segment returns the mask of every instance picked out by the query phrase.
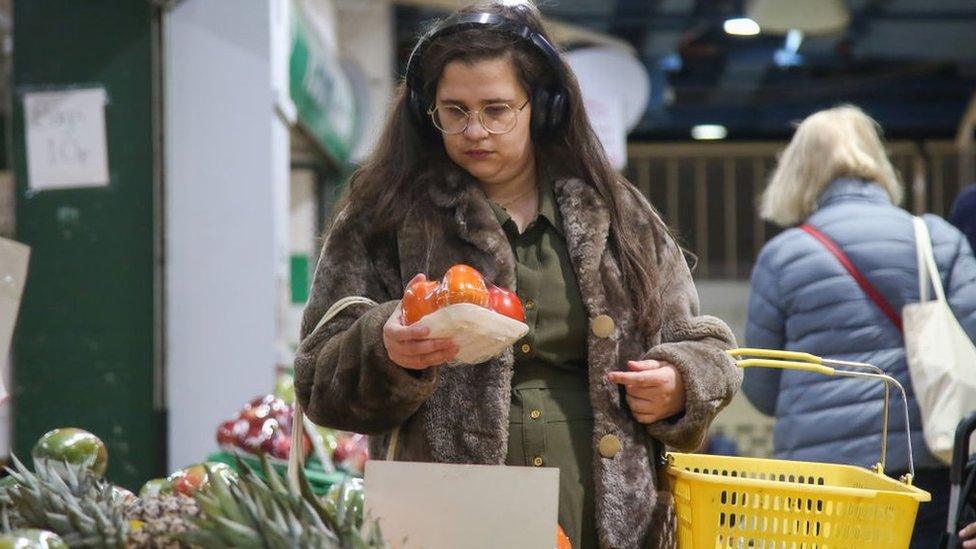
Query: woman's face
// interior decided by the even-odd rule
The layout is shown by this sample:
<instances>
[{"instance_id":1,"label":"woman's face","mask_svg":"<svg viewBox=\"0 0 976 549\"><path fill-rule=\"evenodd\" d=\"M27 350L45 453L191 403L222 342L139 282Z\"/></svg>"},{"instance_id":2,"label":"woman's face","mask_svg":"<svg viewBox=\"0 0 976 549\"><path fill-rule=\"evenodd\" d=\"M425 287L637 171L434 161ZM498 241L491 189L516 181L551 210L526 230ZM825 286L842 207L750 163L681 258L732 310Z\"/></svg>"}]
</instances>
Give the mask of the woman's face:
<instances>
[{"instance_id":1,"label":"woman's face","mask_svg":"<svg viewBox=\"0 0 976 549\"><path fill-rule=\"evenodd\" d=\"M531 104L527 103L529 96L519 82L512 61L505 57L469 63L454 60L446 65L437 86L435 104L439 108L458 106L469 112L482 109L489 105L506 104L516 110L525 105L517 114L515 124L511 131L501 134L489 133L480 123L477 114L471 114L465 131L456 135L442 134L446 151L451 159L485 185L503 184L525 176L535 168L532 144L530 134ZM490 112L484 117L489 119Z\"/></svg>"}]
</instances>

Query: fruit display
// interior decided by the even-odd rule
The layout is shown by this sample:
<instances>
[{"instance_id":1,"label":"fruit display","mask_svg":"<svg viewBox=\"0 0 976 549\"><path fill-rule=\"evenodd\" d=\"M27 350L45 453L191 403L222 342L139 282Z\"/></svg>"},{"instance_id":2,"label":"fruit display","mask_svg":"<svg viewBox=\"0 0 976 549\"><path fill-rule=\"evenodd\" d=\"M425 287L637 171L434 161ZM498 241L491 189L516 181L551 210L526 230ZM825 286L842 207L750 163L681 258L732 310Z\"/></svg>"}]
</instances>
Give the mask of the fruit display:
<instances>
[{"instance_id":1,"label":"fruit display","mask_svg":"<svg viewBox=\"0 0 976 549\"><path fill-rule=\"evenodd\" d=\"M298 486L294 486L279 475L263 455L260 460L263 479L241 462L237 466L242 472L240 479L233 483L217 476L207 490L197 492L196 499L204 514L192 520L196 528L178 536L180 539L203 547L215 549L249 547L287 548L306 547L377 549L387 547L376 524L364 525L360 515L351 507L352 503L338 496L332 504L325 504L313 495L303 474L299 473Z\"/></svg>"},{"instance_id":2,"label":"fruit display","mask_svg":"<svg viewBox=\"0 0 976 549\"><path fill-rule=\"evenodd\" d=\"M254 455L265 454L279 460L288 460L291 448L293 406L286 404L280 397L270 394L255 399L248 403L239 414L237 418L221 423L217 430L217 441L221 448L230 451L242 450ZM307 458L312 449L312 442L307 434L303 438L302 457Z\"/></svg>"},{"instance_id":3,"label":"fruit display","mask_svg":"<svg viewBox=\"0 0 976 549\"><path fill-rule=\"evenodd\" d=\"M181 495L165 495L154 497L140 498L126 505L124 509L124 513L129 522L130 529L127 539L128 549L137 547L146 548L160 548L175 549L189 547L188 543L182 541L177 538L195 528L192 521L201 514L198 504L194 498Z\"/></svg>"},{"instance_id":4,"label":"fruit display","mask_svg":"<svg viewBox=\"0 0 976 549\"><path fill-rule=\"evenodd\" d=\"M466 303L482 307L521 322L525 320L524 310L520 301L515 293L488 283L476 269L462 263L449 268L440 282L428 281L425 277L415 281L406 289L402 301L402 321L404 325L412 325L422 318L450 305Z\"/></svg>"},{"instance_id":5,"label":"fruit display","mask_svg":"<svg viewBox=\"0 0 976 549\"><path fill-rule=\"evenodd\" d=\"M227 464L221 463L202 463L193 465L173 473L165 481L169 486L163 493L165 495L172 494L192 497L198 491L207 487L211 481L212 475L218 475L222 477L231 478L236 475Z\"/></svg>"},{"instance_id":6,"label":"fruit display","mask_svg":"<svg viewBox=\"0 0 976 549\"><path fill-rule=\"evenodd\" d=\"M291 450L293 405L285 404L283 399L275 395L266 395L250 401L242 410L237 418L224 422L218 426L216 438L221 449L230 454L244 453L254 456L265 455L278 465L284 465ZM316 426L306 430L304 435L303 456L311 466L326 472L334 472L337 467L352 474L362 475L366 461L369 456L366 436ZM152 493L156 486L143 487ZM315 452L315 459L311 460L313 448Z\"/></svg>"},{"instance_id":7,"label":"fruit display","mask_svg":"<svg viewBox=\"0 0 976 549\"><path fill-rule=\"evenodd\" d=\"M0 549L67 549L68 545L58 536L52 532L38 529L24 529L22 530L16 530L0 535Z\"/></svg>"},{"instance_id":8,"label":"fruit display","mask_svg":"<svg viewBox=\"0 0 976 549\"><path fill-rule=\"evenodd\" d=\"M157 478L148 480L140 489L138 495L139 498L151 497L155 497L172 494L172 485L169 478Z\"/></svg>"},{"instance_id":9,"label":"fruit display","mask_svg":"<svg viewBox=\"0 0 976 549\"><path fill-rule=\"evenodd\" d=\"M13 456L9 479L0 486L0 548L62 549L67 547L119 549L278 548L307 547L377 549L387 547L375 522L367 526L362 517L362 482L350 484L327 501L314 495L302 470L294 483L284 480L264 455L260 455L260 475L238 459L239 477L224 464L204 463L188 467L164 479L154 479L146 483L138 497L103 478L87 460L57 461L45 453L33 461L33 471Z\"/></svg>"},{"instance_id":10,"label":"fruit display","mask_svg":"<svg viewBox=\"0 0 976 549\"><path fill-rule=\"evenodd\" d=\"M337 443L332 455L332 460L335 465L347 471L359 475L363 475L365 464L369 457L367 436L361 434L340 432L337 436Z\"/></svg>"},{"instance_id":11,"label":"fruit display","mask_svg":"<svg viewBox=\"0 0 976 549\"><path fill-rule=\"evenodd\" d=\"M110 483L90 470L87 464L62 462L57 466L48 459L34 460L34 473L12 456L14 467L9 472L17 483L0 491L0 509L5 527L43 529L57 534L69 547L124 547L129 527L124 511L125 502Z\"/></svg>"},{"instance_id":12,"label":"fruit display","mask_svg":"<svg viewBox=\"0 0 976 549\"><path fill-rule=\"evenodd\" d=\"M345 514L350 514L353 518L352 522L357 528L362 526L364 518L365 501L363 480L359 478L351 478L343 482L333 485L323 498L323 502L327 509L331 510L333 513L338 514L338 510L343 509Z\"/></svg>"},{"instance_id":13,"label":"fruit display","mask_svg":"<svg viewBox=\"0 0 976 549\"><path fill-rule=\"evenodd\" d=\"M40 438L32 449L32 456L34 460L51 460L55 462L67 462L73 464L81 464L88 468L97 476L103 476L106 470L108 461L108 455L106 445L96 436L79 428L60 428L49 431Z\"/></svg>"}]
</instances>

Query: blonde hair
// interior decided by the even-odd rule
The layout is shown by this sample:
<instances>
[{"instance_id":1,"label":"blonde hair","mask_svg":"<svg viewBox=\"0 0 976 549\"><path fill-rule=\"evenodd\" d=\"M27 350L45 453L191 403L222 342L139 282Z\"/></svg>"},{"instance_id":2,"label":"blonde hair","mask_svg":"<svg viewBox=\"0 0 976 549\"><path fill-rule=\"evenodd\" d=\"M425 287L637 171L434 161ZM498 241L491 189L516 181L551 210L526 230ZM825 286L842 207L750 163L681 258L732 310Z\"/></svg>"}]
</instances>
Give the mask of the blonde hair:
<instances>
[{"instance_id":1,"label":"blonde hair","mask_svg":"<svg viewBox=\"0 0 976 549\"><path fill-rule=\"evenodd\" d=\"M791 226L805 219L813 212L822 193L833 180L842 177L855 177L874 182L885 190L893 204L900 204L903 196L902 186L884 148L880 125L856 106L844 105L820 111L806 118L798 127L791 141L779 157L778 164L762 196L760 203L760 216L784 227Z\"/></svg>"}]
</instances>

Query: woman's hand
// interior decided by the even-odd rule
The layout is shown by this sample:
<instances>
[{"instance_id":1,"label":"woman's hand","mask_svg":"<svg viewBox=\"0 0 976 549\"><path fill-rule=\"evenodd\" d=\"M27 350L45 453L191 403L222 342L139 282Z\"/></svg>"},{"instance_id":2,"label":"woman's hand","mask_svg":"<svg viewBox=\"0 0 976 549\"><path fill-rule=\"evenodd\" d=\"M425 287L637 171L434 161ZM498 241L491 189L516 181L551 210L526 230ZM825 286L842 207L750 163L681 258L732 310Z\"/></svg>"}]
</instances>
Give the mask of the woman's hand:
<instances>
[{"instance_id":1,"label":"woman's hand","mask_svg":"<svg viewBox=\"0 0 976 549\"><path fill-rule=\"evenodd\" d=\"M432 366L442 364L454 358L460 349L449 339L427 338L430 329L423 327L402 325L402 310L399 305L384 325L383 334L383 341L389 357L395 363L402 367L413 370L423 370ZM423 274L415 276L409 283L408 287L416 281L423 280Z\"/></svg>"},{"instance_id":2,"label":"woman's hand","mask_svg":"<svg viewBox=\"0 0 976 549\"><path fill-rule=\"evenodd\" d=\"M649 424L672 416L682 411L685 406L685 392L682 376L675 366L667 362L652 360L628 361L628 371L611 372L608 376L609 381L625 386L627 403L636 420L643 424Z\"/></svg>"},{"instance_id":3,"label":"woman's hand","mask_svg":"<svg viewBox=\"0 0 976 549\"><path fill-rule=\"evenodd\" d=\"M972 522L963 528L958 534L960 541L963 541L962 546L965 549L976 549L976 522Z\"/></svg>"}]
</instances>

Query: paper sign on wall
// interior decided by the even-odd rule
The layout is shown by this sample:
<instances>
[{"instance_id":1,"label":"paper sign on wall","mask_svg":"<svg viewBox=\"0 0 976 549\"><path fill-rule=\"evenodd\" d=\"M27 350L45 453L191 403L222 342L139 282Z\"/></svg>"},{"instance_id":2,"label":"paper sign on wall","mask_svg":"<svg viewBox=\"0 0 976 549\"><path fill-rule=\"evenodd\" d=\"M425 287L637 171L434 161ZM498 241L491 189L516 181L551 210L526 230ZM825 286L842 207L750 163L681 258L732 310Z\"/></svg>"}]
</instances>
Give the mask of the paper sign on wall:
<instances>
[{"instance_id":1,"label":"paper sign on wall","mask_svg":"<svg viewBox=\"0 0 976 549\"><path fill-rule=\"evenodd\" d=\"M42 190L71 187L106 186L109 181L105 120L106 90L101 88L27 92L24 96L24 108L28 177L29 187L34 190Z\"/></svg>"},{"instance_id":2,"label":"paper sign on wall","mask_svg":"<svg viewBox=\"0 0 976 549\"><path fill-rule=\"evenodd\" d=\"M6 365L13 331L26 278L30 250L28 246L0 237L0 365ZM0 381L0 403L7 398L7 391L1 378ZM9 373L4 371L4 377Z\"/></svg>"},{"instance_id":3,"label":"paper sign on wall","mask_svg":"<svg viewBox=\"0 0 976 549\"><path fill-rule=\"evenodd\" d=\"M555 544L557 518L559 469L553 468L442 464L369 460L366 464L365 476L366 512L379 520L383 535L392 548L464 549L552 549Z\"/></svg>"}]
</instances>

